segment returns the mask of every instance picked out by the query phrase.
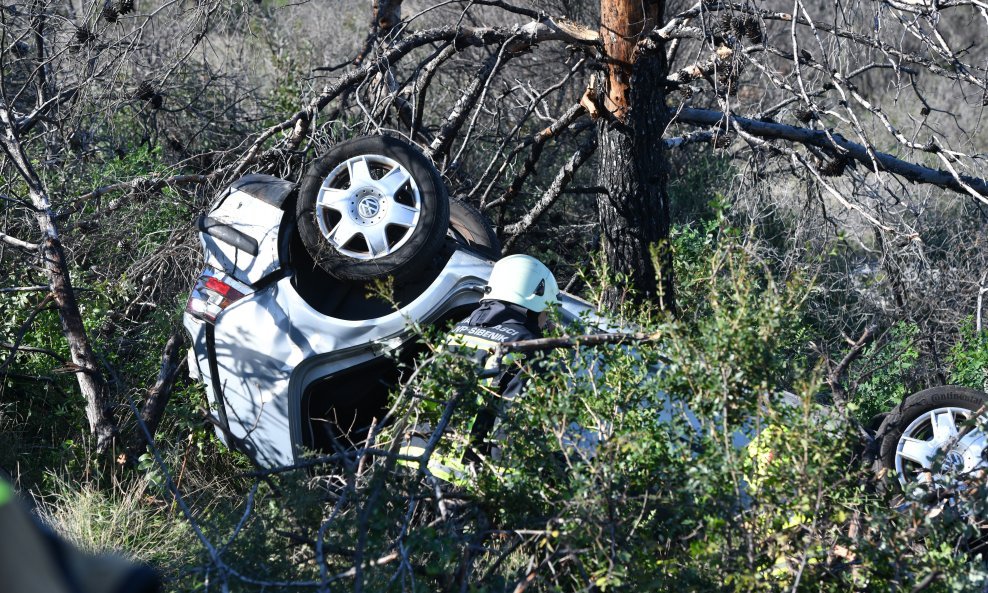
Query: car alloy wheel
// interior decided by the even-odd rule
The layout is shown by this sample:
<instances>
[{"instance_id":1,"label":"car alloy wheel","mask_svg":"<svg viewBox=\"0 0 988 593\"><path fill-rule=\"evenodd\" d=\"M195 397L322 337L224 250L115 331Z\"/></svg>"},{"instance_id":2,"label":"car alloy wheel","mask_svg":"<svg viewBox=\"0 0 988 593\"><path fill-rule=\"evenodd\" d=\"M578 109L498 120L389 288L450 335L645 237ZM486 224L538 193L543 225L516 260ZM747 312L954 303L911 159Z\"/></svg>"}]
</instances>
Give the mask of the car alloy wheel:
<instances>
[{"instance_id":1,"label":"car alloy wheel","mask_svg":"<svg viewBox=\"0 0 988 593\"><path fill-rule=\"evenodd\" d=\"M323 238L340 253L354 259L367 260L390 255L407 243L420 220L422 201L418 187L410 173L396 161L382 155L368 154L347 159L327 175L317 196L315 217Z\"/></svg>"},{"instance_id":2,"label":"car alloy wheel","mask_svg":"<svg viewBox=\"0 0 988 593\"><path fill-rule=\"evenodd\" d=\"M388 136L369 136L341 142L311 164L300 185L296 210L296 222L302 243L317 265L331 275L342 280L365 282L388 276L401 280L413 278L433 261L445 241L450 219L449 198L442 178L429 159L412 145Z\"/></svg>"},{"instance_id":3,"label":"car alloy wheel","mask_svg":"<svg viewBox=\"0 0 988 593\"><path fill-rule=\"evenodd\" d=\"M925 390L910 396L889 414L878 432L882 438L880 461L884 468L895 473L902 488L917 482L937 482L946 477L973 477L981 474L988 466L985 457L988 452L988 436L985 431L985 407L988 402L988 394L964 387L946 386Z\"/></svg>"}]
</instances>

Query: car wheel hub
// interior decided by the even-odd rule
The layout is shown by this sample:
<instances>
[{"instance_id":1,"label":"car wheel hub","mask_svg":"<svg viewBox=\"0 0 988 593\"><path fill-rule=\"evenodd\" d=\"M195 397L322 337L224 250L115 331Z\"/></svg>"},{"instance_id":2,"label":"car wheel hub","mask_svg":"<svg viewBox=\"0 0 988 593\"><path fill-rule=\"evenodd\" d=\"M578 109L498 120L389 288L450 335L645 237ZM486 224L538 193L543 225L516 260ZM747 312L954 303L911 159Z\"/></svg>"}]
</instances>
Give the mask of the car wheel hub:
<instances>
[{"instance_id":1,"label":"car wheel hub","mask_svg":"<svg viewBox=\"0 0 988 593\"><path fill-rule=\"evenodd\" d=\"M390 255L407 243L419 223L422 205L422 199L418 186L409 171L396 161L383 155L366 154L350 158L333 169L324 179L316 201L315 216L322 237L338 252L353 259L370 260Z\"/></svg>"},{"instance_id":2,"label":"car wheel hub","mask_svg":"<svg viewBox=\"0 0 988 593\"><path fill-rule=\"evenodd\" d=\"M372 189L365 188L357 191L354 195L355 208L351 209L349 213L355 223L365 225L378 223L385 219L387 202L385 198Z\"/></svg>"},{"instance_id":3,"label":"car wheel hub","mask_svg":"<svg viewBox=\"0 0 988 593\"><path fill-rule=\"evenodd\" d=\"M946 474L963 470L965 464L963 455L956 451L950 451L945 456L943 463L943 470Z\"/></svg>"},{"instance_id":4,"label":"car wheel hub","mask_svg":"<svg viewBox=\"0 0 988 593\"><path fill-rule=\"evenodd\" d=\"M987 447L984 433L977 427L962 434L962 426L971 419L972 411L963 408L945 407L931 410L912 421L899 438L896 449L895 468L901 484L905 487L907 483L951 475L958 475L984 469L988 464L985 460Z\"/></svg>"}]
</instances>

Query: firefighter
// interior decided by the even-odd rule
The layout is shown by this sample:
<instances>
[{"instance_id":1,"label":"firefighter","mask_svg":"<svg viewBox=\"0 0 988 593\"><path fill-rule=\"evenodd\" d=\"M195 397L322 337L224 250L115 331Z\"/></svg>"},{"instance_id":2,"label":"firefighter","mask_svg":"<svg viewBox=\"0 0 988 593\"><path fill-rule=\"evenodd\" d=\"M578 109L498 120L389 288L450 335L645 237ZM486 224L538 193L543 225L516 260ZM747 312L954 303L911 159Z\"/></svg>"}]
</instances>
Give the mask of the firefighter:
<instances>
[{"instance_id":1,"label":"firefighter","mask_svg":"<svg viewBox=\"0 0 988 593\"><path fill-rule=\"evenodd\" d=\"M549 307L558 302L559 287L551 271L538 259L525 255L511 255L500 260L494 265L479 307L466 319L455 326L447 340L447 347L474 359L485 376L480 402L482 410L468 425L467 446L449 448L430 457L428 467L431 474L445 481L464 484L469 476L469 464L487 456L497 460L499 456L497 422L506 407L520 392L524 380L513 360L499 360L494 354L501 343L540 338L548 324ZM401 449L403 455L419 456L425 452L429 427L420 425L415 428Z\"/></svg>"}]
</instances>

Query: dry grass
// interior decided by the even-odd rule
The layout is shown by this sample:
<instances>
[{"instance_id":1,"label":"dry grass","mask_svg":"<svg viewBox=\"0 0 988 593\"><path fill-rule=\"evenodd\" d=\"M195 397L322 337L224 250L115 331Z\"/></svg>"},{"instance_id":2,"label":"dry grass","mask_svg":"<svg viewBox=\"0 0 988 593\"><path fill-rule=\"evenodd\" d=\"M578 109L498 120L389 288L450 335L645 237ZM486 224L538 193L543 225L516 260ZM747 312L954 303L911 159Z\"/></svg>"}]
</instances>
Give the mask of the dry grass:
<instances>
[{"instance_id":1,"label":"dry grass","mask_svg":"<svg viewBox=\"0 0 988 593\"><path fill-rule=\"evenodd\" d=\"M52 476L52 493L37 499L37 512L43 521L84 550L96 553L112 551L137 560L160 566L191 562L199 549L191 530L182 517L151 492L151 484L144 478L131 479L104 489L92 483L72 482L64 478Z\"/></svg>"}]
</instances>

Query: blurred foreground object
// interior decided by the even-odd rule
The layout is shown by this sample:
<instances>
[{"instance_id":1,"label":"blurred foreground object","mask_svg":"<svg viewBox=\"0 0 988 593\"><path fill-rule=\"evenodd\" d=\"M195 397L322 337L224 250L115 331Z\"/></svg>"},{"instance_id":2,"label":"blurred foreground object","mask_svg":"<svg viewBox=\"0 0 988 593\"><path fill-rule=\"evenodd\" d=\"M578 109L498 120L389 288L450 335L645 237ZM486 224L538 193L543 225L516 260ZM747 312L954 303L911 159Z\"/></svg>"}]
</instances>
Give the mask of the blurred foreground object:
<instances>
[{"instance_id":1,"label":"blurred foreground object","mask_svg":"<svg viewBox=\"0 0 988 593\"><path fill-rule=\"evenodd\" d=\"M155 593L160 590L158 575L148 566L130 561L118 556L106 555L96 556L84 553L57 536L30 514L22 503L18 501L11 485L0 477L0 591L11 593Z\"/></svg>"}]
</instances>

